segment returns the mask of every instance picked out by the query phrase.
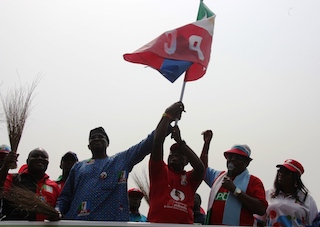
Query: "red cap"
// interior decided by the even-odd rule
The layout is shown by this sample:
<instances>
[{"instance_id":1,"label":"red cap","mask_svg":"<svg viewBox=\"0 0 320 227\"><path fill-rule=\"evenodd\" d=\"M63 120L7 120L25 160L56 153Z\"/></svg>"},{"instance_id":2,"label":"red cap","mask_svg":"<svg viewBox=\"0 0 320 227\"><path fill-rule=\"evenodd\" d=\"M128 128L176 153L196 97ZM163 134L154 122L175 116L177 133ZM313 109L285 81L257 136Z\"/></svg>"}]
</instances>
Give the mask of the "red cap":
<instances>
[{"instance_id":1,"label":"red cap","mask_svg":"<svg viewBox=\"0 0 320 227\"><path fill-rule=\"evenodd\" d=\"M141 200L144 196L143 192L140 190L136 188L132 188L128 190L128 194L131 195L136 195L140 197Z\"/></svg>"},{"instance_id":2,"label":"red cap","mask_svg":"<svg viewBox=\"0 0 320 227\"><path fill-rule=\"evenodd\" d=\"M295 160L291 159L287 159L283 164L279 164L275 167L284 167L293 172L298 172L301 176L304 172L304 169L302 165L302 164Z\"/></svg>"},{"instance_id":3,"label":"red cap","mask_svg":"<svg viewBox=\"0 0 320 227\"><path fill-rule=\"evenodd\" d=\"M252 160L250 157L251 155L251 151L248 145L242 144L244 145L237 144L235 145L229 150L224 152L224 155L227 159L227 155L231 153L240 155L245 156Z\"/></svg>"},{"instance_id":4,"label":"red cap","mask_svg":"<svg viewBox=\"0 0 320 227\"><path fill-rule=\"evenodd\" d=\"M179 144L177 143L175 143L171 145L170 150L171 151L177 151L181 152L181 149Z\"/></svg>"}]
</instances>

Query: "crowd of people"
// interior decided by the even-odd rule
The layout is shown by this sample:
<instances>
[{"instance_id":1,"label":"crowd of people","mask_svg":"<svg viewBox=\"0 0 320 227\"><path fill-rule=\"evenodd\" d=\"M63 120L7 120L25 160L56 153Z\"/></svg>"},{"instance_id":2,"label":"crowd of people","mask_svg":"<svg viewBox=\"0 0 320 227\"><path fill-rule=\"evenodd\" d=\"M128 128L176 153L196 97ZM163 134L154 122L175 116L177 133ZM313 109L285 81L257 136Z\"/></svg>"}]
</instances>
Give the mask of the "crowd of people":
<instances>
[{"instance_id":1,"label":"crowd of people","mask_svg":"<svg viewBox=\"0 0 320 227\"><path fill-rule=\"evenodd\" d=\"M140 142L124 151L111 156L106 152L110 142L107 134L102 127L93 128L89 133L89 142L88 147L92 154L88 160L79 161L76 153L69 151L61 159L60 167L62 171L61 177L54 181L46 173L49 161L49 154L42 147L36 148L29 153L26 163L20 167L18 173L8 173L11 165L16 163L19 155L11 151L9 146L4 145L0 146L0 177L1 199L0 208L1 220L57 221L62 219L71 220L140 222L213 225L250 226L320 226L320 216L316 203L303 183L301 177L304 173L304 169L301 163L291 158L276 166L277 170L273 188L266 191L262 181L256 176L250 174L247 168L252 160L250 147L244 144L236 144L223 153L226 160L226 170L218 170L208 166L209 149L213 134L211 130L207 130L202 133L204 144L199 158L186 141L183 140L178 126L171 124L180 120L185 106L182 102L176 102L166 109L155 129ZM149 169L150 193L146 195L138 188L129 189L127 184L129 175L134 166L144 159L150 153ZM8 194L18 189L35 195L36 199L19 200L19 205ZM165 138L170 135L175 141L170 148L167 164L163 159ZM45 213L32 209L34 202L38 199L52 209ZM141 201L145 195L149 198L149 212L145 216L139 212ZM199 195L196 191L203 180L211 188L210 195ZM200 206L203 198L208 198L208 205L207 212ZM184 169L189 162L192 168L189 172Z\"/></svg>"}]
</instances>

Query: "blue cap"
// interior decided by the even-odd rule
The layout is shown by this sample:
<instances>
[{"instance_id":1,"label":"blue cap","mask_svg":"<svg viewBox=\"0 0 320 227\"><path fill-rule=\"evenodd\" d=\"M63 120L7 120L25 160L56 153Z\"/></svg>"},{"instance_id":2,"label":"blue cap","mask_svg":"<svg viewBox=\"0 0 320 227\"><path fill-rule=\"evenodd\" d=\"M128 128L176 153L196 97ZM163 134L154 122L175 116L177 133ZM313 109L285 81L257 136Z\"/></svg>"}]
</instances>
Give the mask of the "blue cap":
<instances>
[{"instance_id":1,"label":"blue cap","mask_svg":"<svg viewBox=\"0 0 320 227\"><path fill-rule=\"evenodd\" d=\"M1 145L0 146L0 153L2 153L6 154L10 152L11 152L11 150L10 146L3 144Z\"/></svg>"}]
</instances>

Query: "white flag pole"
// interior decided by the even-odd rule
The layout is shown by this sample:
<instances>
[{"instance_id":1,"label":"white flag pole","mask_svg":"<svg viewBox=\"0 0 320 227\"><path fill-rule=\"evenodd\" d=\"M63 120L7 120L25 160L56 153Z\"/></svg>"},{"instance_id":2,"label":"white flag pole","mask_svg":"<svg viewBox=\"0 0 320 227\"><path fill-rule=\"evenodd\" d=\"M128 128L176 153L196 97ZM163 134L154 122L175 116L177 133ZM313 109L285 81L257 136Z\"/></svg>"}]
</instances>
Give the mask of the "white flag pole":
<instances>
[{"instance_id":1,"label":"white flag pole","mask_svg":"<svg viewBox=\"0 0 320 227\"><path fill-rule=\"evenodd\" d=\"M183 82L183 83L181 92L179 101L182 101L183 100L184 90L185 92L186 81ZM175 119L175 127L178 123L178 119Z\"/></svg>"}]
</instances>

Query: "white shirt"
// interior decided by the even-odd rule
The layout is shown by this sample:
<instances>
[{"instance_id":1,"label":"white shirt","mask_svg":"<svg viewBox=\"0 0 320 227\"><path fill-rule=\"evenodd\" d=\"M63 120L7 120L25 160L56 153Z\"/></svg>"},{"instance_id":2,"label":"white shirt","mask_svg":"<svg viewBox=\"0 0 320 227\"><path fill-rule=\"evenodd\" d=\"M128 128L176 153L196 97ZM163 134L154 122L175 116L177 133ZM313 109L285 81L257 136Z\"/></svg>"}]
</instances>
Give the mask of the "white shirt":
<instances>
[{"instance_id":1,"label":"white shirt","mask_svg":"<svg viewBox=\"0 0 320 227\"><path fill-rule=\"evenodd\" d=\"M275 189L271 189L266 191L266 199L268 202L268 207L265 216L261 217L256 216L256 218L266 222L266 226L302 226L311 225L318 212L317 206L313 198L308 194L305 201L302 203L298 201L291 195L286 196L282 191L277 197L273 198L271 196ZM299 190L298 195L302 202L304 198L304 194Z\"/></svg>"}]
</instances>

